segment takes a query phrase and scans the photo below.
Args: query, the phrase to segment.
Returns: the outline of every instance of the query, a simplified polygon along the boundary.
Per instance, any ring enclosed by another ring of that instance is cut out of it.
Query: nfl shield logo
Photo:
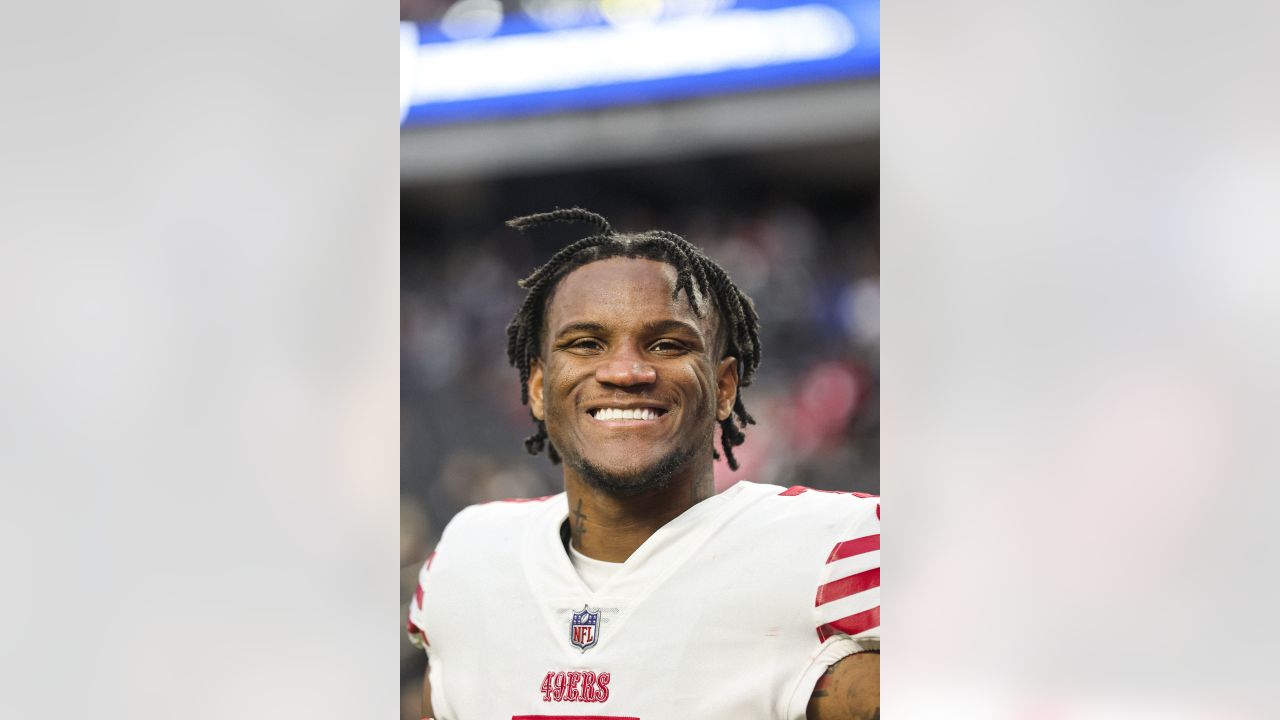
[[[585,605],[582,611],[573,613],[571,623],[571,643],[584,652],[595,645],[598,641],[599,621],[599,610],[593,611]]]

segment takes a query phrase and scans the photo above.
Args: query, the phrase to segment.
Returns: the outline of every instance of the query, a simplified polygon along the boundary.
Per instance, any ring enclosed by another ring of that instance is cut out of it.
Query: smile
[[[621,420],[642,421],[654,421],[666,414],[666,409],[652,407],[634,408],[601,407],[589,410],[588,414],[598,421],[617,421]]]

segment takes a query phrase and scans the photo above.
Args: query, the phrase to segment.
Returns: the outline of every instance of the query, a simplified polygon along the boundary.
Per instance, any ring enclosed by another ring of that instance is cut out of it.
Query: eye
[[[601,342],[592,338],[583,338],[571,341],[563,346],[564,349],[580,354],[593,354],[604,349]]]
[[[649,349],[653,352],[671,355],[678,354],[682,354],[688,351],[687,346],[677,341],[669,339],[663,339],[654,343]]]

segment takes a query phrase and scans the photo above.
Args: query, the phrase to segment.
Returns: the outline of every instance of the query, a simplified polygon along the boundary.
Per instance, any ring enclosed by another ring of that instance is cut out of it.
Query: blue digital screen
[[[521,13],[492,18],[491,26],[442,23],[401,26],[401,105],[403,126],[424,125],[591,109],[623,104],[636,104],[879,75],[879,0],[739,0],[727,6],[713,11],[612,23],[596,15],[576,26],[548,30]],[[662,14],[662,0],[654,0],[644,6]]]

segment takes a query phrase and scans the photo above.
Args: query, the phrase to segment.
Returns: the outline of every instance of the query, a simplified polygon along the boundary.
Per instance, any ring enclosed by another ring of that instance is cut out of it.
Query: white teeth
[[[601,408],[595,412],[594,417],[599,420],[657,420],[658,414],[655,410],[647,408],[626,409],[616,408]]]

